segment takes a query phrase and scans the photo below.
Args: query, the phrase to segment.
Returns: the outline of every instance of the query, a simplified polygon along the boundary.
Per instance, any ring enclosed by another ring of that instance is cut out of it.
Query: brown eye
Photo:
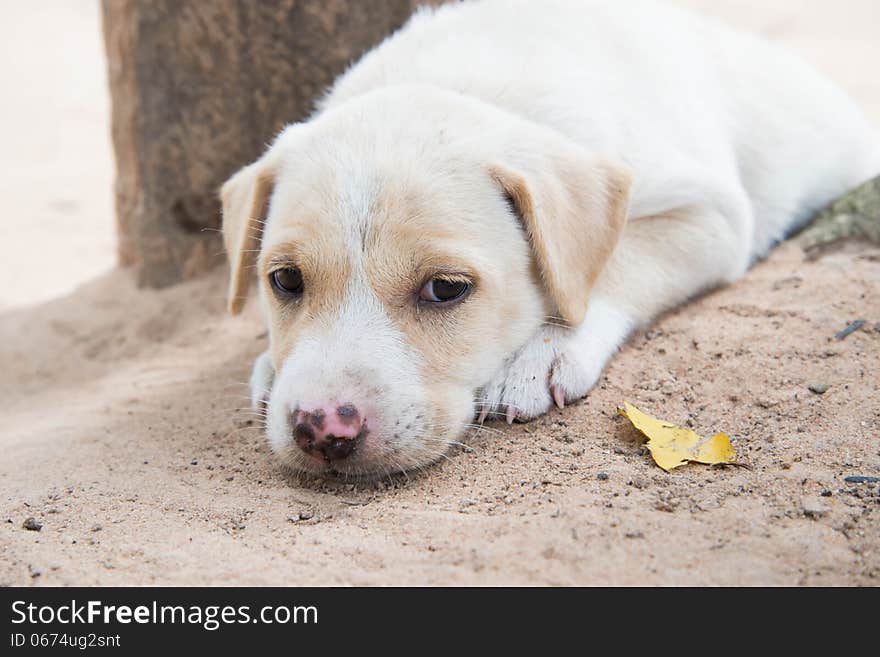
[[[293,267],[286,267],[286,268],[275,270],[270,275],[270,282],[273,289],[276,293],[288,296],[301,295],[303,291],[303,279],[301,271],[297,268]]]
[[[463,280],[451,280],[440,278],[433,278],[426,283],[421,290],[419,295],[419,299],[424,302],[433,303],[444,303],[454,301],[464,297],[472,289],[472,284]]]

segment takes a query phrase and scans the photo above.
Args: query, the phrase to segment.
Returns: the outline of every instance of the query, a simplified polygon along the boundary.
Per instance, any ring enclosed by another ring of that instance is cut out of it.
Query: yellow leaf
[[[644,413],[625,401],[625,408],[618,408],[618,413],[628,418],[633,425],[648,438],[647,446],[655,462],[667,472],[690,461],[708,464],[733,463],[736,456],[728,436],[722,432],[705,441],[693,431],[658,419]]]

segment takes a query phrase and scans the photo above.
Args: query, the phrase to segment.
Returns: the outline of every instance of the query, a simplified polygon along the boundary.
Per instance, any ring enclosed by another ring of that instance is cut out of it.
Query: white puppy
[[[378,474],[418,467],[438,459],[473,419],[491,413],[525,421],[586,394],[630,331],[705,289],[739,279],[752,263],[826,202],[880,171],[880,142],[856,106],[827,80],[784,51],[691,14],[649,1],[487,0],[422,11],[341,77],[309,121],[287,127],[261,159],[238,172],[222,189],[224,236],[231,263],[230,309],[239,311],[255,264],[271,347],[255,364],[252,382],[255,401],[267,403],[267,432],[272,448],[291,469],[323,473]]]

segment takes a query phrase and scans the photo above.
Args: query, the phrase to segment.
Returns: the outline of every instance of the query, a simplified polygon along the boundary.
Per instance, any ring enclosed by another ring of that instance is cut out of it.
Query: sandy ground
[[[113,166],[109,124],[109,104],[98,1],[94,0],[43,0],[34,3],[0,0],[0,87],[3,91],[0,106],[0,194],[4,200],[4,215],[0,223],[0,241],[2,245],[0,310],[24,304],[34,304],[73,291],[78,285],[110,269],[115,263],[115,237],[113,211]]]
[[[784,245],[740,282],[673,312],[631,339],[587,400],[526,425],[491,424],[438,465],[418,474],[369,484],[289,479],[277,469],[249,412],[241,411],[250,362],[266,343],[252,304],[241,318],[223,314],[225,282],[223,268],[195,281],[161,292],[136,290],[126,271],[106,270],[113,259],[105,97],[96,10],[91,3],[42,3],[40,10],[3,2],[4,17],[16,11],[18,31],[4,20],[0,81],[16,80],[31,85],[2,108],[2,184],[8,211],[1,224],[0,336],[0,584],[877,584],[880,577],[880,484],[848,483],[846,476],[880,476],[880,250],[860,243],[807,263],[793,244]],[[880,52],[872,33],[880,18],[874,1],[780,2],[690,0],[735,23],[789,44],[836,78],[880,120],[880,83],[870,69]],[[652,463],[636,433],[614,411],[625,399],[665,419],[691,424],[702,433],[727,430],[745,468],[687,466],[667,475]],[[41,37],[74,49],[74,54],[34,46],[37,26]],[[833,334],[857,318],[867,324],[841,342]],[[30,516],[43,525],[39,533],[21,527]],[[831,386],[823,396],[807,390],[815,382]]]

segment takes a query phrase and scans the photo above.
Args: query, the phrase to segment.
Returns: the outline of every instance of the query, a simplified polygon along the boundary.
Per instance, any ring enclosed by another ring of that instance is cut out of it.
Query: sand
[[[116,263],[113,206],[113,166],[109,121],[109,104],[98,1],[47,0],[35,3],[0,0],[0,89],[4,89],[0,106],[0,192],[4,201],[4,215],[0,223],[0,276],[0,313],[7,308],[38,303],[73,291],[77,286],[110,269]]]
[[[880,249],[856,242],[809,263],[794,244],[785,244],[735,285],[704,296],[633,336],[586,400],[522,426],[489,423],[435,467],[369,484],[286,477],[278,468],[245,404],[249,365],[267,342],[253,303],[236,319],[224,314],[225,269],[164,291],[136,290],[128,271],[111,269],[97,276],[69,240],[105,245],[102,254],[113,260],[107,217],[80,211],[82,207],[102,207],[110,190],[85,184],[70,189],[76,223],[47,222],[44,232],[16,216],[4,219],[4,253],[10,238],[15,252],[0,268],[6,281],[0,301],[0,585],[217,584],[667,584],[877,585],[880,574],[880,483],[850,483],[845,478],[880,474]],[[715,12],[792,44],[838,78],[878,119],[880,98],[875,75],[847,64],[849,56],[877,62],[880,46],[868,41],[872,2],[811,3],[810,11],[794,12],[794,1],[769,9],[756,2],[711,3]],[[653,464],[638,435],[614,410],[624,401],[702,432],[727,431],[744,467],[686,466],[668,474]],[[32,170],[19,190],[9,186],[10,205],[39,213]],[[54,154],[72,167],[79,153],[84,171],[104,171],[103,148]],[[48,259],[32,278],[24,267],[47,249],[65,257]],[[833,336],[856,318],[867,322],[842,341]],[[821,396],[807,389],[818,382],[830,386]],[[105,126],[89,119],[97,143]],[[22,526],[31,516],[43,527],[38,531]]]

